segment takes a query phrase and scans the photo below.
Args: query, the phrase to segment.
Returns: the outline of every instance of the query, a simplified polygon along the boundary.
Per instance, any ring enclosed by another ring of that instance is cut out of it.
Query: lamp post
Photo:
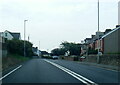
[[[40,40],[39,43],[39,50],[38,48],[39,54],[39,58],[40,56]]]
[[[98,34],[98,54],[97,58],[97,62],[98,64],[100,60],[99,57],[100,59],[99,54],[100,43],[99,36],[99,32]],[[98,1],[98,33],[99,31],[99,0]]]
[[[24,20],[24,58],[26,55],[25,45],[25,41],[26,35],[25,36],[26,33],[26,21],[27,21],[29,20]]]

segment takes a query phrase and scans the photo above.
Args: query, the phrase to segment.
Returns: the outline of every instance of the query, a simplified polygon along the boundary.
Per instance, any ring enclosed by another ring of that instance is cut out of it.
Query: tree
[[[81,47],[79,43],[75,44],[77,43],[70,43],[65,41],[65,43],[64,41],[61,45],[63,49],[64,48],[67,52],[69,50],[70,51],[70,55],[80,55],[81,51],[81,49],[80,51]]]
[[[89,47],[88,50],[88,55],[93,54],[98,54],[98,50],[93,49]]]
[[[81,51],[80,48],[81,50],[80,44],[79,43],[75,44],[77,43],[71,43],[64,41],[66,42],[62,42],[60,45],[61,48],[56,48],[51,51],[52,54],[55,55],[64,55],[66,53],[64,52],[70,51],[70,55],[80,55]]]

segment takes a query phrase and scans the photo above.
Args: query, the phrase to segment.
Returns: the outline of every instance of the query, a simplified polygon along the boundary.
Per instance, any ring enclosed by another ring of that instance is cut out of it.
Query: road
[[[81,64],[78,62],[70,61],[60,60],[42,59],[33,59],[23,64],[22,65],[22,66],[15,71],[13,72],[9,75],[2,79],[2,82],[5,83],[74,83],[87,84],[94,84],[96,85],[102,83],[118,83],[118,72],[109,70],[107,70],[97,67]]]

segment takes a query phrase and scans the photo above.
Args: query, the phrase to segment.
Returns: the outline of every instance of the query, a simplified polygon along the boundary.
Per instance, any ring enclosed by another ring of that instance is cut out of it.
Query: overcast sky
[[[4,31],[7,30],[13,32],[20,32],[21,34],[22,39],[23,39],[24,27],[24,20],[28,20],[26,23],[26,40],[29,34],[30,36],[30,40],[34,45],[35,46],[39,46],[39,40],[40,42],[40,49],[42,50],[46,50],[48,49],[49,51],[54,48],[59,46],[59,44],[63,41],[75,42],[79,43],[86,38],[88,38],[97,31],[97,0],[0,0],[0,31]],[[100,31],[105,31],[106,28],[115,28],[115,27],[118,23],[118,1],[120,0],[100,0]]]

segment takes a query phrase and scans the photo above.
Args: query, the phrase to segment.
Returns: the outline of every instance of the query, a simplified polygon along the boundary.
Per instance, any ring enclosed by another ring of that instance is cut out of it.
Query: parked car
[[[80,59],[80,61],[83,61],[86,57],[85,56],[81,56]]]
[[[60,57],[58,56],[52,56],[52,59],[58,59]]]
[[[102,52],[99,52],[98,55],[101,56],[102,56]]]

